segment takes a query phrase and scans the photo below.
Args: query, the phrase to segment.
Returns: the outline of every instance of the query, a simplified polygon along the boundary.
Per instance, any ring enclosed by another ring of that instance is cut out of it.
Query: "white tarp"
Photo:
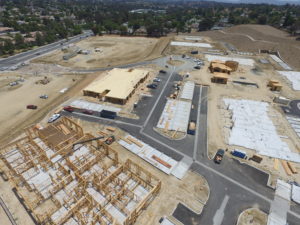
[[[292,186],[292,195],[291,197],[293,201],[299,204],[300,204],[300,187],[294,184]]]
[[[188,126],[191,107],[191,102],[184,101],[171,99],[168,99],[160,118],[157,125],[158,128],[165,129],[172,131],[174,131],[187,132],[187,128]]]
[[[270,55],[271,58],[276,62],[283,68],[287,70],[292,70],[292,69],[289,65],[284,62],[278,57],[275,55]]]
[[[192,47],[208,48],[212,48],[212,46],[210,44],[206,43],[196,43],[186,42],[172,41],[171,44],[173,46],[177,46]]]
[[[294,90],[299,91],[300,89],[300,72],[294,71],[277,71],[279,74],[287,78],[291,83]]]
[[[215,55],[210,55],[206,54],[205,57],[206,57],[208,61],[220,60],[221,61],[235,61],[242,65],[251,66],[255,65],[254,64],[254,60],[253,59],[241,58],[235,57],[231,57]]]
[[[282,198],[288,200],[286,201],[290,201],[291,197],[291,185],[288,183],[279,179],[277,179],[275,195],[282,197]]]
[[[193,99],[194,90],[195,86],[195,83],[192,81],[188,81],[184,84],[183,89],[184,90],[182,90],[180,98],[182,99],[191,100]]]
[[[166,173],[166,174],[170,174],[174,168],[178,163],[179,162],[175,160],[161,152],[145,143],[141,141],[130,135],[126,135],[124,139],[130,138],[134,140],[142,145],[142,147],[139,146],[132,142],[129,144],[130,141],[127,142],[121,139],[118,142],[119,144],[127,149],[137,155],[141,158],[148,162],[160,170]],[[168,167],[160,163],[152,157],[154,156],[157,157],[166,163],[170,165],[170,167]]]
[[[198,36],[187,36],[183,39],[187,40],[198,41],[202,40],[202,38]]]
[[[69,105],[75,108],[84,109],[100,112],[103,110],[105,110],[112,111],[117,113],[121,111],[121,109],[116,107],[104,105],[90,102],[83,100],[73,100]]]
[[[271,120],[268,115],[268,110],[269,104],[264,102],[248,100],[224,99],[225,104],[232,113],[232,118],[233,126],[231,130],[230,135],[228,142],[229,145],[233,145],[240,146],[257,151],[259,154],[264,155],[289,161],[300,162],[300,155],[297,153],[291,151],[287,143],[281,140],[280,136],[276,133],[276,128]]]

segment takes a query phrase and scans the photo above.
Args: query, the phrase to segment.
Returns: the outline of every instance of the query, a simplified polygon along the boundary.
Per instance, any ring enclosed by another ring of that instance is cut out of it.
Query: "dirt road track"
[[[81,78],[83,79],[78,80],[76,84],[71,87],[70,90],[58,97],[50,101],[48,105],[36,111],[32,116],[25,118],[20,122],[16,124],[3,135],[0,138],[0,146],[2,146],[6,144],[11,140],[15,138],[22,133],[25,128],[34,124],[43,119],[46,115],[50,113],[50,112],[53,113],[53,109],[73,96],[77,94],[79,90],[80,90],[88,84],[94,79],[97,77],[96,74],[89,74],[87,75],[78,75],[83,77]]]

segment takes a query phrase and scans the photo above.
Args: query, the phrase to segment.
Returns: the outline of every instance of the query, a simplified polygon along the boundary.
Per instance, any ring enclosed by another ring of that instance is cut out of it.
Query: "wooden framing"
[[[7,145],[2,150],[1,159],[9,170],[10,178],[31,214],[40,224],[59,225],[63,224],[73,217],[81,224],[89,224],[93,225],[97,223],[103,224],[126,225],[133,224],[145,208],[149,205],[151,201],[159,191],[161,187],[161,182],[149,172],[128,159],[124,164],[119,163],[118,154],[113,148],[102,141],[98,139],[78,145],[84,146],[84,149],[73,147],[74,143],[95,138],[92,134],[84,134],[81,127],[69,119],[63,117],[62,120],[51,125],[49,132],[50,136],[58,125],[60,131],[68,138],[59,143],[55,147],[48,142],[48,137],[44,135],[48,132],[42,132],[32,127],[25,130],[26,136]],[[48,173],[49,178],[46,183],[39,187],[31,181],[31,176],[36,176],[40,173]],[[54,209],[50,209],[46,212],[41,212],[40,207],[48,202],[52,202]],[[121,223],[111,209],[111,207],[123,214],[125,219]],[[56,221],[52,216],[62,207],[66,207],[61,213]],[[100,204],[98,195],[105,200]],[[28,192],[34,198],[26,196],[26,189]],[[25,179],[24,173],[30,170],[32,172],[26,175]],[[95,191],[95,194],[88,192],[91,188]],[[58,156],[63,159],[52,161]],[[134,205],[134,207],[127,208],[130,203]],[[47,155],[50,148],[51,154]],[[135,192],[138,187],[139,191]],[[47,172],[51,170],[51,174]]]

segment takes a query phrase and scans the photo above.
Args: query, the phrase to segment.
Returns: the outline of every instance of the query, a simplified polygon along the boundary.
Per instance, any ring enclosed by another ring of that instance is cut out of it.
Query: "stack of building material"
[[[192,100],[193,98],[194,91],[195,85],[196,84],[192,81],[187,81],[184,85],[182,90],[180,98],[183,99],[188,100]]]
[[[233,125],[228,142],[228,144],[233,145],[242,146],[246,148],[255,150],[260,154],[289,161],[300,162],[300,155],[297,153],[290,150],[288,145],[286,142],[282,141],[280,136],[276,133],[276,128],[273,123],[270,119],[268,115],[268,103],[248,100],[224,99],[225,105],[227,106],[228,110],[232,111],[232,117]]]
[[[212,47],[210,44],[206,43],[202,43],[196,42],[198,43],[186,42],[172,41],[171,44],[172,46],[176,46],[191,47],[209,48],[213,48]]]
[[[157,127],[159,128],[168,130],[173,131],[187,132],[187,130],[189,119],[191,107],[191,102],[184,101],[171,99],[168,99],[162,114],[158,122]]]
[[[235,61],[242,65],[251,66],[255,65],[254,64],[254,60],[252,59],[245,58],[231,57],[226,56],[212,55],[206,54],[205,56],[209,62],[216,60],[222,61],[226,62],[224,61]]]
[[[119,144],[140,157],[154,166],[160,170],[167,174],[170,174],[174,168],[178,163],[179,162],[175,160],[154,148],[143,142],[130,135],[128,135],[123,139],[119,139]],[[139,143],[139,145],[136,144]]]

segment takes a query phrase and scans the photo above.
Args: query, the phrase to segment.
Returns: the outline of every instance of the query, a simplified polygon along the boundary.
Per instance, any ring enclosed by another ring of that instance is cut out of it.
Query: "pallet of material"
[[[275,158],[274,161],[274,169],[278,171],[279,167],[279,159]]]
[[[143,146],[143,144],[142,144],[136,140],[131,137],[127,137],[128,140],[135,144],[139,147],[142,148]]]
[[[102,131],[98,131],[98,135],[99,134],[103,136],[107,136],[109,134],[107,133]]]
[[[155,155],[152,155],[152,158],[161,164],[170,169],[172,166],[168,163],[163,160]]]
[[[281,163],[287,175],[290,176],[292,175],[292,172],[289,167],[286,161],[282,160],[281,159]]]
[[[289,168],[293,174],[297,174],[298,173],[296,169],[292,164],[291,162],[287,162],[287,164]]]
[[[124,138],[120,137],[120,139],[127,143],[131,145],[133,143],[131,141],[126,138]]]
[[[112,127],[108,126],[110,127],[106,127],[106,130],[113,132],[115,132],[116,128]]]

